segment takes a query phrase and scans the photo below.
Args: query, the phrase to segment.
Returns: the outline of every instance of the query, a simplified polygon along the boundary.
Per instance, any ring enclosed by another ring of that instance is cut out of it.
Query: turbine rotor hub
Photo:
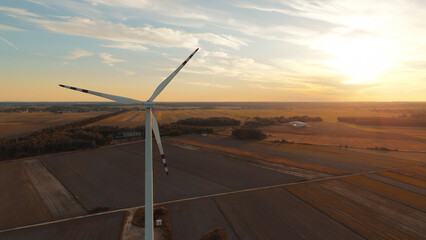
[[[154,106],[154,102],[149,101],[145,101],[147,102],[144,102],[144,108],[147,109],[155,107]]]

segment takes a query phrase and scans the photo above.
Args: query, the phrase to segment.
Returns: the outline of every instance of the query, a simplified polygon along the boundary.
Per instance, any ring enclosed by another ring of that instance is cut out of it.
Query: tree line
[[[123,113],[128,110],[122,110],[58,126],[43,129],[26,136],[10,138],[0,138],[0,160],[14,159],[18,158],[29,157],[44,154],[98,147],[112,143],[114,133],[124,130],[140,131],[142,137],[145,135],[144,126],[140,126],[132,128],[121,128],[117,126],[95,126],[85,127],[88,125],[107,118]],[[213,126],[240,126],[241,122],[234,119],[223,117],[215,117],[211,118],[192,118],[178,121],[174,123],[162,125],[159,126],[160,130],[162,136],[175,136],[194,133],[198,134],[205,133],[213,133]],[[256,117],[245,123],[242,128],[232,130],[232,135],[239,139],[255,139],[260,140],[266,138],[266,135],[253,127],[270,125],[292,121],[322,121],[320,117],[313,118],[306,116],[297,116],[286,118],[282,117],[266,118]]]
[[[62,125],[43,129],[26,136],[10,138],[0,138],[0,160],[28,157],[43,154],[64,151],[69,151],[87,148],[92,148],[110,143],[112,139],[112,132],[115,130],[114,127],[102,126],[95,126],[83,128],[82,127],[96,122],[122,113],[126,111],[126,110],[101,115]]]
[[[250,119],[245,122],[243,126],[246,127],[255,127],[266,126],[277,125],[294,121],[309,122],[320,122],[324,120],[320,117],[310,117],[306,115],[302,116],[296,116],[286,117],[282,116],[278,117],[263,117],[265,118],[259,117],[255,117]]]
[[[250,128],[237,128],[239,129],[234,129],[232,132],[232,136],[238,139],[242,139],[240,140],[246,139],[261,140],[267,138],[267,135],[263,133],[260,129]]]
[[[419,115],[404,115],[396,117],[352,117],[354,116],[348,117],[338,117],[338,121],[350,123],[358,125],[382,126],[398,126],[421,127],[426,127],[426,115],[417,114]]]
[[[225,117],[212,117],[208,118],[190,118],[182,120],[177,120],[177,124],[187,125],[198,126],[238,126],[242,123],[238,120],[237,120]]]
[[[111,117],[122,113],[126,111],[119,111],[121,112],[110,113],[59,126],[44,129],[35,132],[27,136],[10,138],[0,138],[0,161],[4,160],[35,156],[45,154],[99,147],[111,143],[113,139],[113,134],[123,130],[140,131],[144,137],[144,126],[140,126],[132,128],[121,128],[117,126],[97,126],[83,127],[109,117]],[[174,123],[171,124],[161,125],[159,127],[162,136],[176,136],[184,134],[197,133],[197,134],[214,132],[212,128],[188,126],[184,126]]]

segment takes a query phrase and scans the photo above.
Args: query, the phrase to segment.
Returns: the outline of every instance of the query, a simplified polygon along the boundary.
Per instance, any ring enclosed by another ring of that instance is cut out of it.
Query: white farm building
[[[292,121],[291,123],[290,121],[290,126],[297,128],[301,128],[308,127],[308,125],[306,123],[298,121]]]

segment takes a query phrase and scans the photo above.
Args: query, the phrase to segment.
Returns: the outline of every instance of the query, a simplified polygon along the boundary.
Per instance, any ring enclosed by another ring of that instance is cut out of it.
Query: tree
[[[267,138],[267,135],[262,132],[261,130],[252,128],[240,128],[232,131],[232,135],[238,139],[250,139],[261,140]]]

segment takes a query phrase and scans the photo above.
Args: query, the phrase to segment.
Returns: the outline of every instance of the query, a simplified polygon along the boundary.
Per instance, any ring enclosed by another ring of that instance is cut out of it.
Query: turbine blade
[[[166,174],[166,175],[170,175],[168,173],[168,169],[167,164],[165,158],[160,136],[158,124],[156,119],[153,113],[152,116],[152,127],[154,134],[161,156],[164,167]]]
[[[78,91],[89,94],[98,96],[104,98],[112,100],[116,102],[126,104],[130,104],[143,103],[143,101],[141,101],[129,98],[113,95],[108,94],[94,91],[83,89],[78,88],[59,84],[60,87],[67,88],[73,90]]]
[[[200,48],[197,48],[179,67],[157,87],[153,94],[149,99],[148,101],[153,101],[163,90],[169,83],[177,74],[186,64],[193,56],[199,49]]]

